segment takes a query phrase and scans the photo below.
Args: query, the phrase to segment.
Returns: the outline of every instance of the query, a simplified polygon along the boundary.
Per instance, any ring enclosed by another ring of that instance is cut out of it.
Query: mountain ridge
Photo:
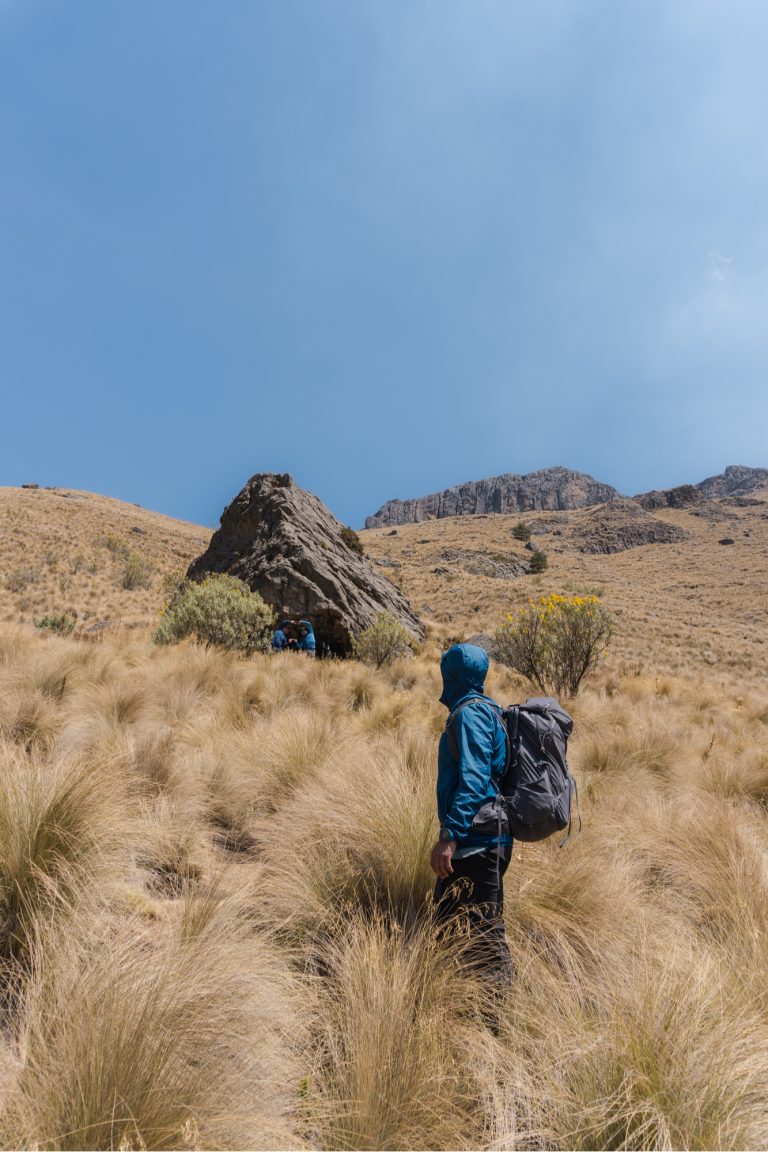
[[[768,469],[729,464],[723,472],[695,484],[683,484],[670,489],[655,490],[626,498],[614,487],[597,480],[589,474],[557,466],[525,474],[506,473],[502,475],[464,483],[418,498],[389,500],[375,513],[365,519],[365,529],[389,527],[451,517],[495,513],[521,513],[539,511],[566,511],[606,503],[620,498],[634,500],[647,510],[669,507],[683,507],[714,499],[731,498],[748,498],[751,493],[768,485]]]
[[[526,474],[505,473],[499,476],[464,483],[420,498],[388,501],[373,515],[366,518],[365,525],[367,529],[463,515],[536,511],[568,510],[607,502],[621,495],[614,487],[598,482],[590,475],[558,466]]]

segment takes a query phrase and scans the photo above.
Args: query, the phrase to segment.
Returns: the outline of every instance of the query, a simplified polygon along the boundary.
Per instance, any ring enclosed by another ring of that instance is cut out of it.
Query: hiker
[[[288,637],[283,626],[288,622],[281,621],[273,634],[272,641],[272,649],[279,652],[286,650],[289,644]]]
[[[298,626],[299,636],[297,645],[298,650],[308,654],[314,656],[316,652],[316,641],[312,625],[308,620],[300,620]]]
[[[295,620],[291,618],[284,608],[283,612],[273,636],[272,645],[274,650],[279,651],[288,651],[297,649],[298,626]]]
[[[473,966],[498,982],[511,978],[512,963],[504,932],[503,913],[503,877],[512,856],[512,842],[506,814],[496,802],[498,780],[504,775],[507,759],[507,743],[498,705],[483,693],[489,662],[486,651],[470,644],[458,644],[443,654],[440,665],[444,689],[439,701],[447,707],[458,758],[453,756],[447,731],[441,736],[438,751],[437,801],[440,835],[431,852],[431,867],[438,877],[434,894],[436,920],[443,931],[451,922],[463,922],[468,928],[468,948]]]

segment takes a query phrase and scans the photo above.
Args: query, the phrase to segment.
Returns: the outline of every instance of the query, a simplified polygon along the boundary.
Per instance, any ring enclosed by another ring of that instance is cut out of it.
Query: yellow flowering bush
[[[515,613],[507,613],[496,633],[496,654],[500,661],[520,672],[545,694],[576,695],[583,679],[596,665],[612,634],[612,622],[609,614],[595,596],[568,596],[553,594],[531,601]]]

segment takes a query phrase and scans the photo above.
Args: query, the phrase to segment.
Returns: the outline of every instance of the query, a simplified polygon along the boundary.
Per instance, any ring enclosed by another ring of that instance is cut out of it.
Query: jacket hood
[[[308,635],[314,636],[314,633],[312,625],[309,621],[305,620],[301,620],[300,623],[301,626],[307,629]]]
[[[489,666],[489,659],[485,650],[470,644],[460,644],[454,646],[443,654],[440,666],[443,682],[443,690],[439,701],[452,710],[461,699],[471,693],[483,694],[485,681]]]

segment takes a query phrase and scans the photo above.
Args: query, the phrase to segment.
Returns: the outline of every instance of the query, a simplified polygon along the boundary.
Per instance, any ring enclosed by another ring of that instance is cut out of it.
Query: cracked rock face
[[[352,551],[341,537],[343,526],[316,496],[298,487],[289,475],[269,473],[254,475],[222,514],[220,525],[205,553],[191,564],[187,576],[198,581],[212,573],[227,573],[242,579],[278,613],[312,621],[319,652],[327,651],[344,656],[350,652],[353,638],[373,623],[379,613],[387,611],[397,618],[415,639],[423,639],[424,627],[403,594],[364,556]]]
[[[620,499],[585,512],[573,526],[570,533],[571,539],[577,550],[584,553],[609,554],[649,544],[672,543],[686,539],[688,534],[676,525],[669,524],[652,515],[632,499]]]
[[[722,474],[712,477],[700,482],[697,486],[708,499],[729,496],[746,496],[755,491],[768,488],[768,469],[762,468],[754,468],[737,465],[728,465]]]
[[[750,499],[752,493],[768,489],[768,469],[747,467],[738,465],[728,465],[722,473],[695,484],[686,484],[670,489],[643,493],[633,498],[648,511],[663,508],[691,508],[703,505],[705,501],[723,499],[730,502],[742,499]]]
[[[494,513],[520,513],[528,511],[576,509],[610,501],[618,496],[617,489],[594,480],[591,476],[561,467],[553,467],[525,475],[506,474],[498,477],[470,482],[418,499],[389,501],[374,515],[366,518],[366,529],[448,517]]]
[[[680,508],[685,509],[702,505],[706,498],[696,485],[687,484],[665,490],[656,490],[638,495],[634,499],[644,509],[651,512],[658,509],[669,508]]]

